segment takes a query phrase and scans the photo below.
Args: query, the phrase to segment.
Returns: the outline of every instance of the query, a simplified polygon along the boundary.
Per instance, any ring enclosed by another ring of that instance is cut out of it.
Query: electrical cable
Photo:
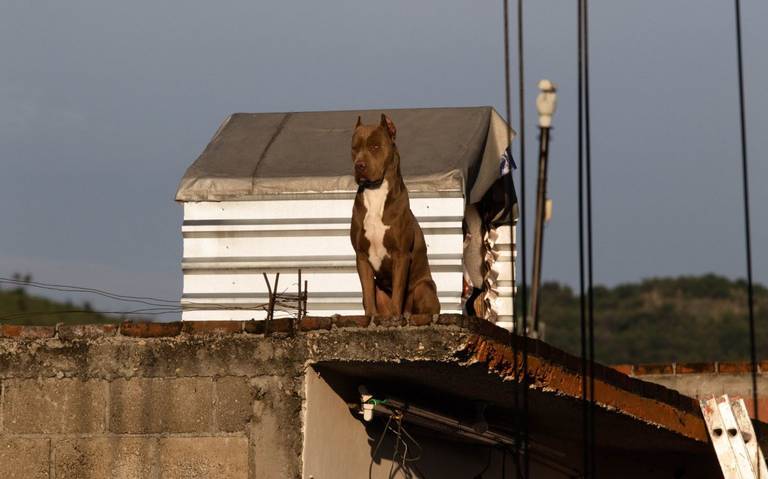
[[[483,479],[483,475],[487,472],[490,467],[491,464],[492,454],[494,448],[492,447],[488,447],[488,457],[486,463],[484,467],[479,473],[475,475],[473,479]]]
[[[756,328],[754,314],[754,295],[751,242],[751,227],[749,189],[746,126],[745,101],[743,70],[742,38],[740,0],[735,0],[735,28],[736,32],[739,104],[741,152],[741,156],[745,234],[745,249],[746,253],[749,331],[753,411],[753,420],[759,421],[757,371]],[[756,430],[756,436],[760,433]]]
[[[503,23],[504,45],[505,103],[507,127],[507,155],[510,162],[509,169],[509,181],[507,194],[511,203],[512,189],[512,154],[511,145],[512,139],[511,86],[510,63],[509,20],[509,0],[503,0]],[[517,455],[521,442],[520,409],[517,344],[518,322],[513,314],[512,339],[514,380],[513,385],[513,403],[515,423],[515,454]],[[518,199],[518,208],[521,220],[524,221],[524,165],[521,164],[521,176],[522,198]],[[525,255],[523,254],[522,296],[523,308],[522,316],[525,321],[526,296],[525,279]],[[510,202],[510,231],[513,232],[515,225]],[[515,279],[515,262],[511,264],[511,277]],[[513,311],[516,295],[516,287],[513,287]],[[524,246],[524,236],[522,242]]]
[[[371,455],[371,460],[369,464],[369,479],[372,479],[372,469],[376,455],[380,448],[382,444],[390,425],[393,416],[390,415],[381,434]]]
[[[523,300],[522,305],[523,314],[522,329],[523,336],[522,353],[522,407],[523,411],[521,436],[522,440],[522,450],[523,472],[522,477],[529,478],[530,466],[530,461],[528,453],[528,418],[529,414],[528,403],[528,380],[527,376],[528,356],[528,344],[527,275],[526,265],[527,261],[526,248],[527,244],[525,204],[527,205],[525,183],[525,101],[524,88],[525,82],[524,67],[523,0],[517,0],[518,53],[518,102],[519,114],[520,148],[521,202],[520,212],[521,222],[521,267]],[[520,467],[518,458],[518,477]]]
[[[577,126],[578,132],[577,170],[578,184],[578,235],[579,257],[580,338],[581,354],[581,372],[582,380],[581,389],[582,411],[582,432],[583,450],[582,461],[583,477],[588,478],[590,474],[590,461],[589,434],[590,410],[587,393],[588,389],[588,379],[587,323],[585,285],[584,222],[584,101],[583,93],[584,77],[584,35],[583,30],[584,0],[579,0],[577,7],[577,48],[578,82],[577,108],[578,112]]]
[[[12,278],[0,277],[0,284],[6,284],[21,287],[31,287],[50,291],[93,294],[118,301],[143,304],[160,308],[169,308],[169,311],[155,314],[168,314],[175,312],[205,310],[240,310],[249,311],[267,308],[268,303],[240,307],[218,303],[207,303],[201,302],[189,303],[182,306],[179,300],[170,300],[152,297],[124,295],[100,289],[79,286],[29,281]],[[91,312],[97,314],[123,314],[123,312],[76,310],[58,310],[60,311],[36,312],[21,312],[12,314],[16,320],[26,315],[65,314],[78,314]],[[291,295],[286,295],[287,288],[275,296],[275,306],[280,307],[280,312],[286,312],[293,309],[297,309],[295,303],[298,299]],[[0,317],[0,320],[7,320],[11,318],[7,317]],[[136,314],[129,311],[124,314]]]
[[[502,456],[502,460],[501,475],[502,479],[506,479],[506,460],[507,450],[505,449],[504,448]]]
[[[171,300],[151,297],[123,295],[99,289],[93,288],[70,285],[46,283],[31,281],[25,281],[12,278],[0,277],[0,282],[6,282],[21,285],[26,285],[44,288],[61,288],[70,289],[75,292],[91,293],[104,296],[147,301],[169,303],[178,303],[178,300]]]
[[[591,112],[589,70],[589,23],[588,0],[584,0],[583,28],[584,80],[585,150],[586,182],[587,239],[587,260],[588,324],[589,362],[589,389],[590,405],[589,428],[590,468],[592,477],[596,477],[596,438],[595,415],[596,410],[595,389],[595,375],[594,306],[594,286],[593,273],[594,269],[593,242],[592,187],[591,150]]]
[[[114,300],[119,301],[144,304],[152,306],[170,306],[173,302],[150,301],[146,301],[142,299],[127,299],[121,295],[105,292],[95,292],[77,288],[72,288],[64,286],[45,286],[37,284],[25,282],[8,280],[0,278],[0,284],[10,284],[10,285],[26,287],[27,286],[40,289],[52,291],[90,294],[94,294]],[[179,301],[175,301],[175,304],[179,304]]]

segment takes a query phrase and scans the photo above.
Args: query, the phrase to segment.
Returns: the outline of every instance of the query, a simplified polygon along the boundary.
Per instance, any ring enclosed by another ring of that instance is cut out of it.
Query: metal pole
[[[531,291],[531,316],[533,320],[534,335],[538,336],[539,326],[539,312],[542,262],[543,250],[543,231],[546,218],[546,193],[548,160],[549,134],[551,126],[551,120],[556,108],[556,86],[548,80],[540,80],[539,85],[540,93],[537,99],[537,107],[539,115],[540,139],[537,195],[534,240],[534,252]]]

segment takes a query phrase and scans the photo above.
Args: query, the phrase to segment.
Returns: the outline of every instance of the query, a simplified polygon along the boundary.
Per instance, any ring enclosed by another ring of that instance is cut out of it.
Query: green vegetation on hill
[[[59,302],[46,298],[29,294],[24,287],[17,287],[9,288],[7,286],[0,291],[0,324],[53,325],[60,323],[82,324],[89,323],[113,323],[119,321],[115,318],[109,317],[94,311],[88,302],[77,304],[69,302]]]
[[[651,278],[638,283],[622,284],[612,288],[599,286],[594,289],[595,307],[595,356],[597,361],[607,364],[629,363],[749,360],[749,333],[746,283],[710,274],[702,276],[684,276],[676,278]],[[576,355],[580,354],[580,304],[578,294],[568,287],[557,283],[545,283],[542,288],[540,321],[545,322],[545,341]],[[758,358],[768,358],[768,288],[755,284],[755,312]]]

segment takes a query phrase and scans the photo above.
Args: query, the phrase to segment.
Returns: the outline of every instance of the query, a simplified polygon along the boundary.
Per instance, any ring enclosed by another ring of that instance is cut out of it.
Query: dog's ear
[[[394,124],[390,118],[386,115],[382,113],[381,118],[380,126],[385,129],[388,133],[392,141],[395,141],[396,135],[396,128]]]
[[[355,129],[356,129],[362,125],[362,122],[361,117],[359,114],[357,120],[355,127]]]

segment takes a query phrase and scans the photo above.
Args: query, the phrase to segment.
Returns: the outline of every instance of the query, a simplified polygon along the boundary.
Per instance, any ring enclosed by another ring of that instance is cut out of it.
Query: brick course
[[[612,366],[615,370],[654,383],[662,385],[698,400],[725,394],[730,396],[743,398],[748,407],[750,414],[754,417],[752,406],[752,381],[751,377],[752,367],[750,362],[745,361],[727,362],[704,362],[630,365],[625,364]],[[759,419],[764,422],[768,419],[768,361],[758,362],[758,411]]]

